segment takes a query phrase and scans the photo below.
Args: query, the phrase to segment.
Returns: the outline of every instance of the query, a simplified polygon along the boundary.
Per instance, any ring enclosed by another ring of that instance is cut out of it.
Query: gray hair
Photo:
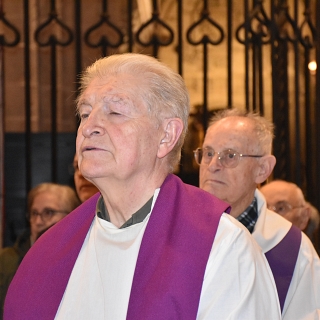
[[[254,132],[258,139],[259,147],[264,154],[271,154],[272,150],[272,143],[274,136],[274,124],[270,121],[264,117],[259,115],[259,113],[255,113],[241,110],[235,108],[233,109],[227,109],[220,111],[216,112],[210,120],[209,127],[213,125],[219,121],[225,118],[232,117],[240,117],[247,118],[252,120],[254,124]]]
[[[190,101],[188,92],[185,83],[180,75],[159,61],[155,58],[141,54],[126,53],[124,54],[116,54],[99,59],[86,69],[80,77],[80,91],[77,102],[80,100],[81,96],[90,83],[95,78],[103,78],[116,75],[125,74],[129,74],[137,78],[141,86],[139,92],[151,115],[157,120],[160,125],[165,118],[179,118],[183,121],[184,127],[181,135],[176,145],[169,155],[168,160],[170,171],[179,163],[181,155],[181,150],[188,127],[188,119],[190,108]]]
[[[28,212],[30,212],[33,203],[36,196],[43,192],[50,192],[59,196],[61,208],[62,211],[70,212],[80,205],[80,201],[74,189],[73,190],[70,186],[53,183],[41,183],[30,190],[28,194],[27,201]]]

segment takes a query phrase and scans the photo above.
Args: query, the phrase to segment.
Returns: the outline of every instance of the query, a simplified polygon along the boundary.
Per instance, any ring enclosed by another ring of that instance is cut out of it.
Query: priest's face
[[[225,150],[232,150],[239,154],[258,155],[259,151],[253,130],[253,125],[252,120],[240,117],[227,117],[212,125],[207,131],[203,145],[203,150],[209,150],[210,160],[205,163],[204,158],[200,165],[200,188],[205,190],[230,204],[232,208],[231,215],[238,216],[252,202],[256,185],[256,177],[258,168],[259,158],[247,157],[238,157],[238,160],[228,168],[227,158],[230,156],[226,153],[224,160],[219,159],[218,151],[222,155]]]
[[[78,130],[76,147],[80,171],[85,178],[92,182],[100,189],[114,181],[128,181],[137,177],[141,174],[147,175],[153,172],[160,134],[159,126],[155,118],[150,115],[146,105],[140,97],[139,79],[127,74],[125,75],[111,76],[104,78],[94,78],[79,99],[78,110],[81,121]]]

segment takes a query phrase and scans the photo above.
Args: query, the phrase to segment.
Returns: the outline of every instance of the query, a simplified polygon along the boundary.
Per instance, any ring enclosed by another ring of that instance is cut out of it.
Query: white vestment
[[[118,229],[111,223],[101,219],[96,216],[86,238],[72,272],[64,295],[55,319],[67,319],[122,320],[126,319],[126,315],[134,271],[139,250],[144,231],[149,220],[150,213],[142,222],[123,229]],[[261,250],[245,228],[237,221],[227,214],[223,214],[220,221],[207,265],[200,300],[197,319],[242,319],[246,320],[269,319],[275,320],[280,318],[280,310],[274,281],[269,266]],[[154,203],[158,194],[158,189],[153,199]],[[254,258],[256,263],[251,263]]]
[[[285,320],[320,319],[320,260],[309,238],[302,232],[302,237],[300,249],[293,276],[285,302],[281,318]],[[265,253],[277,245],[286,235],[292,224],[281,216],[267,209],[265,198],[259,190],[256,190],[255,195],[257,199],[258,209],[258,219],[252,234],[255,239]]]

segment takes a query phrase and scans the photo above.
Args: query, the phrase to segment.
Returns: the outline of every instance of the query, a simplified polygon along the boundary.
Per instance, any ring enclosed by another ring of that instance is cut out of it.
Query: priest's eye
[[[84,119],[88,118],[89,114],[87,113],[82,113],[84,114],[80,114],[80,119]]]

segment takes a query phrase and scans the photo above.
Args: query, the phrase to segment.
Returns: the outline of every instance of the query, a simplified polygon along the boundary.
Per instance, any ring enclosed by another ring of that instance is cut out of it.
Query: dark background
[[[27,220],[25,219],[27,190],[26,182],[26,170],[25,165],[26,161],[25,144],[25,134],[13,133],[7,133],[5,136],[5,186],[6,200],[4,205],[5,209],[5,219],[4,246],[9,246],[13,244],[16,238],[27,226]],[[32,187],[44,182],[51,182],[51,135],[48,133],[33,133],[31,136],[31,148],[33,151],[31,157]],[[57,137],[58,162],[57,169],[57,183],[69,185],[74,188],[73,176],[70,170],[75,152],[75,139],[76,135],[72,133],[59,133]]]

